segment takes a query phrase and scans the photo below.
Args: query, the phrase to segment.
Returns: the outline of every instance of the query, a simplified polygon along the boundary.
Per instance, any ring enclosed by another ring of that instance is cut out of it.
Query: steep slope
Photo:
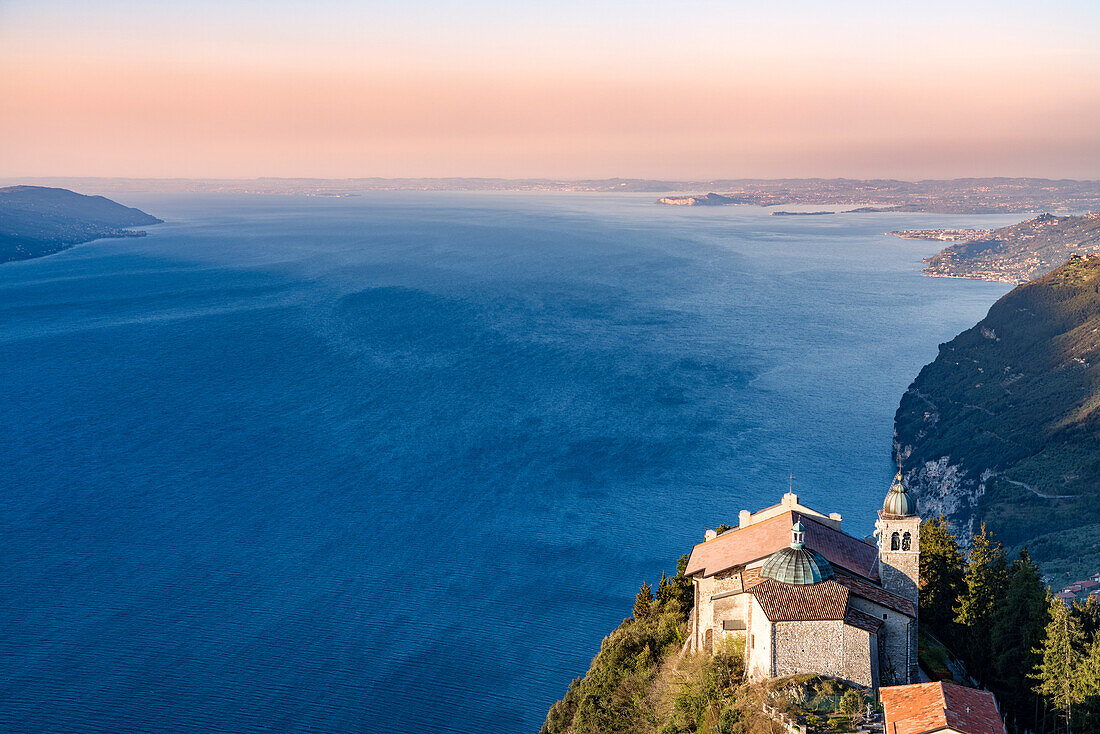
[[[128,227],[156,224],[162,221],[140,210],[127,207],[100,196],[86,196],[64,189],[33,186],[13,186],[0,189],[0,262],[37,257],[53,253],[79,243],[105,237],[139,236],[145,233],[129,231]]]
[[[1100,252],[1100,212],[1079,216],[1056,216],[1045,214],[1027,221],[994,230],[986,236],[957,243],[926,259],[923,273],[934,276],[962,277],[1019,283],[1041,276],[1062,264],[1073,254],[1087,254]]]
[[[985,319],[941,347],[937,359],[923,369],[903,397],[895,418],[895,455],[924,514],[945,512],[957,531],[967,535],[985,521],[1009,546],[1029,545],[1036,560],[1052,570],[1100,561],[1100,256],[1075,257],[1055,271],[1014,289],[993,305]]]

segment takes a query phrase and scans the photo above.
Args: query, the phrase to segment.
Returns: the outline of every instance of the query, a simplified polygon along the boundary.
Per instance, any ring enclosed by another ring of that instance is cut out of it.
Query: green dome
[[[907,491],[902,483],[902,476],[900,470],[896,476],[893,484],[883,504],[883,513],[887,515],[903,517],[916,515],[916,504],[912,498],[908,495]]]
[[[817,552],[804,546],[803,539],[804,528],[800,522],[792,527],[792,544],[772,554],[765,562],[760,572],[761,576],[794,585],[812,585],[831,578],[835,575],[830,563]]]

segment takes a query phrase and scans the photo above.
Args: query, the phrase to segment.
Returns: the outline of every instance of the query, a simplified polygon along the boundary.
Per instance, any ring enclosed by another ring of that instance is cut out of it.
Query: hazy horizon
[[[93,6],[62,0],[6,0],[0,7],[0,177],[141,178],[641,178],[671,180],[840,177],[915,180],[989,176],[1100,179],[1100,6],[1079,0],[1048,3],[936,2],[889,10],[865,0],[828,5],[793,1],[768,9],[702,1],[689,7],[617,2],[562,2],[539,8],[492,1],[431,0],[384,8],[327,0],[306,7],[287,2],[211,1],[149,5],[115,0]]]

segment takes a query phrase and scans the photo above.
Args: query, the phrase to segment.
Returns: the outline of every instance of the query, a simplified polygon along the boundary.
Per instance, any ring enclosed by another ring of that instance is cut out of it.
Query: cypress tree
[[[964,559],[957,540],[950,532],[946,518],[942,515],[938,518],[931,518],[922,522],[920,533],[921,547],[919,577],[919,599],[921,622],[949,641],[955,641],[953,607],[963,590]]]
[[[647,581],[643,583],[637,595],[633,610],[633,615],[636,620],[642,620],[648,618],[652,611],[653,596],[651,588]]]
[[[663,609],[673,594],[672,588],[663,570],[661,576],[657,589],[656,598],[659,607]]]
[[[980,535],[974,536],[967,558],[967,565],[964,576],[965,589],[956,608],[956,621],[962,627],[964,648],[973,674],[983,683],[987,682],[993,665],[993,653],[990,642],[990,631],[993,625],[995,603],[1006,593],[1007,574],[1003,547],[987,529],[983,522]]]
[[[680,577],[685,574],[689,559],[689,553],[685,553],[678,559],[677,566],[677,576]]]

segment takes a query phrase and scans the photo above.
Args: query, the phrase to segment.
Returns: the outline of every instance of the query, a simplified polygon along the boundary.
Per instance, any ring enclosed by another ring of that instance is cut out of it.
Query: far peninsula
[[[162,220],[138,209],[125,206],[102,196],[87,196],[62,188],[20,185],[0,188],[0,263],[46,256],[85,242],[105,238],[145,236],[145,231],[129,229],[133,227],[159,224]]]

